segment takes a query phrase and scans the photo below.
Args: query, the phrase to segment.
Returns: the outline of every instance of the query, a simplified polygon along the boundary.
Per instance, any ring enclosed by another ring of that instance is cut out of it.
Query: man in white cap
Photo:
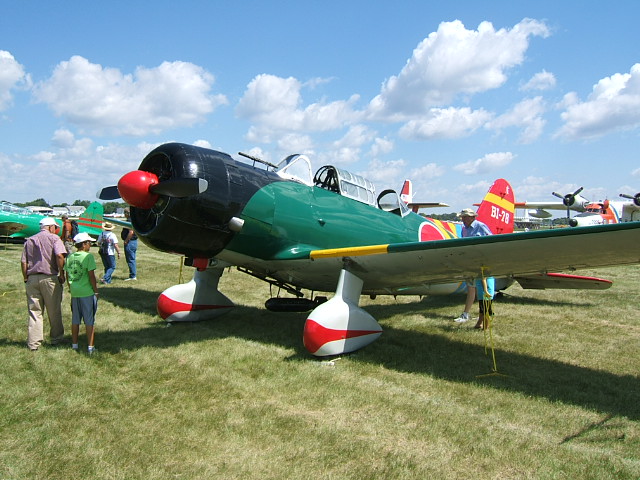
[[[46,309],[49,320],[51,344],[55,345],[61,342],[64,336],[64,330],[61,307],[63,290],[64,276],[63,270],[66,252],[65,246],[57,233],[61,229],[52,217],[45,217],[40,222],[40,232],[26,239],[21,259],[21,267],[26,290],[29,316],[27,345],[30,350],[37,351],[44,339],[43,326],[43,314]]]
[[[458,215],[461,219],[463,224],[462,233],[462,237],[484,236],[493,234],[487,225],[476,219],[477,215],[476,211],[470,208],[465,208]],[[467,296],[463,313],[453,321],[459,323],[463,323],[469,320],[469,313],[474,301],[476,294],[476,289],[473,282],[467,282]]]
[[[87,233],[81,232],[72,239],[77,250],[67,257],[65,265],[66,276],[71,296],[72,324],[72,346],[73,350],[78,350],[78,342],[80,323],[84,321],[86,330],[87,342],[87,350],[90,355],[94,352],[94,328],[98,291],[95,274],[96,264],[94,256],[89,251],[94,240]]]

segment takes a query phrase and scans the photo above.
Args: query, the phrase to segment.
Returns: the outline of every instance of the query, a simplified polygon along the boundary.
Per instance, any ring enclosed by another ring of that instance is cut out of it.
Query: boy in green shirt
[[[77,351],[79,330],[81,321],[84,320],[88,344],[88,353],[92,354],[94,350],[94,330],[95,314],[97,310],[97,286],[95,274],[96,265],[94,257],[89,251],[94,240],[88,234],[83,232],[76,235],[73,240],[77,251],[69,255],[66,260],[64,269],[66,273],[66,278],[71,294],[72,324],[72,348]]]

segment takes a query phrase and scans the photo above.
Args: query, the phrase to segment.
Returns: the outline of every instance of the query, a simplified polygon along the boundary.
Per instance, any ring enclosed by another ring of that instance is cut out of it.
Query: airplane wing
[[[21,231],[27,227],[26,225],[18,222],[12,222],[6,221],[0,223],[0,236],[9,236]]]
[[[412,211],[417,213],[420,208],[430,208],[449,207],[449,205],[445,203],[437,202],[411,202],[407,204],[408,206]]]
[[[556,210],[567,210],[567,206],[562,203],[564,202],[528,202],[515,202],[515,208],[522,209],[533,209]],[[572,210],[576,210],[575,206]]]
[[[364,281],[364,291],[398,292],[416,285],[452,282],[484,275],[499,277],[514,277],[619,265],[640,263],[640,222],[563,229],[543,230],[489,236],[454,239],[439,241],[405,243],[312,251],[305,254],[315,262],[325,263],[335,269],[337,265],[347,263],[350,270]]]
[[[124,227],[131,229],[132,227],[131,222],[125,220],[121,220],[117,218],[113,217],[105,217],[105,220],[111,223]]]

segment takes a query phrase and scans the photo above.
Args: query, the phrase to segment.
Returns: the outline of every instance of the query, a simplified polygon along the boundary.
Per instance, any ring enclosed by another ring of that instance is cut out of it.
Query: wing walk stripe
[[[339,257],[353,255],[368,255],[388,253],[388,245],[371,245],[373,246],[339,248],[335,249],[316,250],[310,252],[310,258],[313,259],[326,258]]]
[[[497,195],[492,193],[488,193],[485,197],[485,201],[492,203],[512,213],[514,212],[515,208],[514,203],[507,200]]]

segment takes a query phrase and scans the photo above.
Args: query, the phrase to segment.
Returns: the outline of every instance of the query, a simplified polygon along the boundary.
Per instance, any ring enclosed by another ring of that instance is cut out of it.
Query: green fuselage
[[[241,232],[235,236],[225,249],[264,260],[295,259],[299,253],[312,250],[418,241],[419,227],[426,219],[412,212],[403,217],[342,196],[318,187],[311,187],[293,182],[275,182],[259,190],[246,205],[240,217],[246,222]]]

